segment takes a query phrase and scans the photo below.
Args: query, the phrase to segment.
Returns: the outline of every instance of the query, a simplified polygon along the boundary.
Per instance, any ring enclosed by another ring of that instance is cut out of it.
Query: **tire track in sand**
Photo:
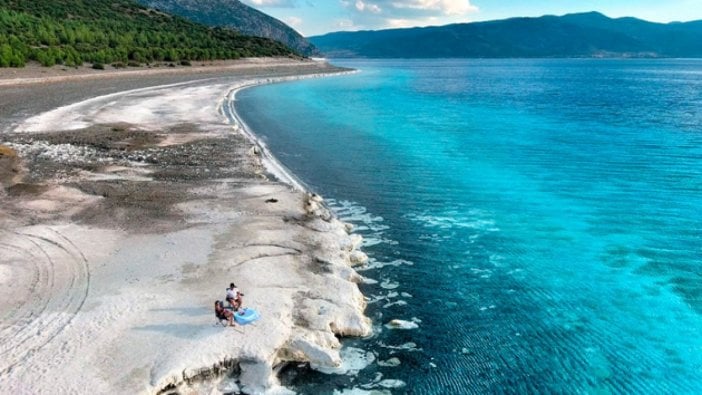
[[[0,249],[7,253],[0,254],[0,281],[8,286],[12,285],[11,294],[5,296],[5,303],[0,306],[2,321],[0,328],[0,376],[10,372],[14,366],[22,363],[48,344],[68,326],[83,306],[88,295],[90,284],[90,274],[86,257],[83,253],[70,239],[54,228],[48,227],[35,227],[26,229],[22,232],[4,232],[0,236]]]

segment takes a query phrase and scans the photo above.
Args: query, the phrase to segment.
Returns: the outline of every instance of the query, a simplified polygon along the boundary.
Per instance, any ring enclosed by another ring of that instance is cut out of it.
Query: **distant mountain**
[[[225,27],[235,29],[243,34],[268,38],[281,42],[303,55],[309,56],[317,53],[313,45],[296,31],[281,21],[244,4],[237,0],[136,0],[143,5],[169,13],[181,16],[196,22],[211,26]]]
[[[649,22],[634,18],[623,18],[613,19],[595,12],[533,18],[519,18],[433,27],[351,32],[338,32],[309,38],[311,42],[324,54],[329,57],[413,58],[481,58],[530,57],[702,57],[702,21],[663,24]]]

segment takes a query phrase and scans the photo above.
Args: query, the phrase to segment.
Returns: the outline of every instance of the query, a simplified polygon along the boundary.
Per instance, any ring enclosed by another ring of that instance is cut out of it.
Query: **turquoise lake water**
[[[370,301],[367,312],[375,324],[372,338],[348,340],[346,353],[360,365],[346,374],[328,375],[296,368],[283,372],[283,382],[303,393],[330,393],[354,388],[418,394],[523,393],[600,393],[683,394],[702,393],[702,60],[359,60],[334,62],[361,70],[357,74],[258,87],[238,93],[237,109],[249,126],[267,142],[273,153],[307,185],[324,196],[342,219],[355,224],[366,239],[365,250],[373,260],[361,274],[378,282],[360,287]],[[418,324],[416,329],[390,329],[384,325],[394,318]]]

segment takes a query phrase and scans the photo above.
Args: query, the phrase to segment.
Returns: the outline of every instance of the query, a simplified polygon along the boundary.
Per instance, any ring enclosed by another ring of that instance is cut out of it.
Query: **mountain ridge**
[[[147,7],[157,9],[164,12],[177,15],[208,26],[223,27],[236,30],[243,34],[267,38],[280,42],[284,44],[303,55],[308,56],[317,54],[316,48],[304,37],[285,23],[237,0],[209,0],[205,2],[197,0],[136,0],[141,4]]]
[[[559,57],[702,57],[702,21],[660,23],[650,22],[632,17],[610,18],[597,11],[559,16],[549,15],[538,17],[517,17],[499,20],[464,23],[436,26],[350,32],[335,32],[308,38],[321,52],[330,57],[407,58],[452,58]]]

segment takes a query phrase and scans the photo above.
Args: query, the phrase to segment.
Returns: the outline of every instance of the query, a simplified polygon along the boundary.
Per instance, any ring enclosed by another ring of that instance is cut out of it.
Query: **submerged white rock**
[[[393,389],[397,389],[402,388],[406,386],[406,383],[401,380],[391,379],[385,379],[380,381],[377,385],[384,388]]]
[[[416,322],[397,319],[394,319],[390,321],[384,326],[389,329],[394,329],[409,330],[418,328],[419,326]]]
[[[332,374],[345,374],[356,375],[360,371],[372,364],[375,360],[375,355],[371,352],[352,347],[347,347],[342,350],[340,354],[341,358],[341,362],[338,366],[332,367],[313,366],[313,368],[325,373]]]
[[[401,361],[396,357],[393,357],[385,361],[379,361],[378,364],[379,366],[388,367],[395,367],[401,365]]]

